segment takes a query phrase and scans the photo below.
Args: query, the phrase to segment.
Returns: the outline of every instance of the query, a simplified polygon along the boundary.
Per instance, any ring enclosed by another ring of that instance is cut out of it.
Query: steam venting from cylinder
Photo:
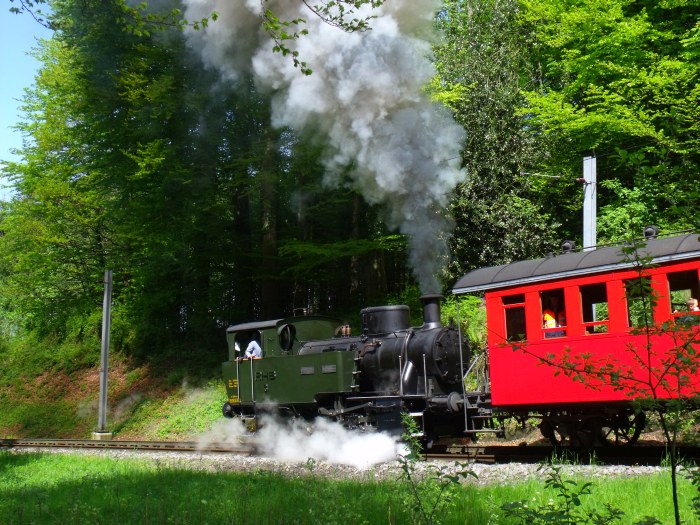
[[[422,328],[436,328],[441,327],[440,314],[440,300],[444,297],[440,294],[427,294],[420,297],[421,302],[423,306],[423,315],[424,323]]]

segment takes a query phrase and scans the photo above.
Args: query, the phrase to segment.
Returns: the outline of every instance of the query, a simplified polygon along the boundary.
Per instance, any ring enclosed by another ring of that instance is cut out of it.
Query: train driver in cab
[[[244,357],[248,359],[258,359],[262,358],[262,351],[258,341],[259,339],[259,334],[256,334],[250,341],[244,353]]]
[[[555,292],[548,296],[546,303],[547,303],[543,310],[543,328],[548,329],[566,326],[565,311],[561,295]],[[565,330],[549,330],[544,333],[545,338],[562,337],[566,335]]]

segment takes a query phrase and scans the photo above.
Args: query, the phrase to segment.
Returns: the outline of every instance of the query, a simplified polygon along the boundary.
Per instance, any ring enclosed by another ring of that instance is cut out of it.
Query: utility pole
[[[577,179],[584,184],[583,205],[583,250],[585,251],[594,249],[596,242],[596,210],[597,188],[596,157],[583,157],[583,178]]]
[[[107,397],[108,361],[108,357],[110,340],[111,318],[111,307],[112,285],[113,281],[112,270],[106,270],[104,276],[104,287],[101,354],[100,371],[100,385],[98,415],[98,430],[92,433],[93,439],[112,439],[112,433],[106,430]]]

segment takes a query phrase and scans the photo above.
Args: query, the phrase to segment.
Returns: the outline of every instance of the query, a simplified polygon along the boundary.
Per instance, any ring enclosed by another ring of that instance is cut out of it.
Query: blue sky
[[[51,32],[39,24],[29,15],[25,13],[18,15],[9,12],[9,2],[2,2],[0,8],[0,71],[3,71],[3,78],[0,84],[0,160],[17,160],[8,151],[21,146],[21,134],[9,128],[19,120],[18,107],[21,103],[17,100],[22,97],[24,88],[31,86],[40,63],[26,54],[36,45],[36,38],[47,38],[51,37]]]

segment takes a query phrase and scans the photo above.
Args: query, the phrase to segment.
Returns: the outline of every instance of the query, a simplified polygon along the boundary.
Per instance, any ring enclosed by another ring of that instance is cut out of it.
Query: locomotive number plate
[[[265,372],[261,371],[257,371],[255,374],[255,380],[258,381],[262,381],[275,380],[277,377],[277,372],[274,370],[273,370]]]

